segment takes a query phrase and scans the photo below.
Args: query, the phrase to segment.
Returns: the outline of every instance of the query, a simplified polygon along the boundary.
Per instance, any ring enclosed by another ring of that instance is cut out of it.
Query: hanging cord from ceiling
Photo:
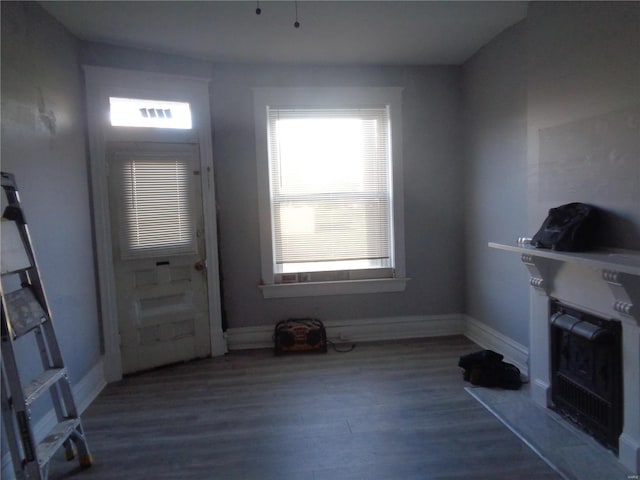
[[[295,11],[295,21],[293,25],[296,28],[300,28],[300,25],[298,13],[298,1],[296,0],[294,1]],[[261,15],[262,11],[259,0],[257,0],[256,3],[256,7],[255,11],[256,15]]]
[[[299,28],[300,27],[300,23],[298,19],[298,2],[297,0],[293,3],[295,4],[295,19],[294,26],[295,28]]]

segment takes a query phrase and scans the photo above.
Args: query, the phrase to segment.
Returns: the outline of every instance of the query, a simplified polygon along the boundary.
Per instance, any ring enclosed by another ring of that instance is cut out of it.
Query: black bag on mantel
[[[547,217],[538,231],[533,237],[530,243],[537,248],[544,248],[562,251],[584,251],[592,249],[595,245],[595,237],[597,226],[597,209],[590,205],[575,202],[550,209]]]
[[[516,366],[503,361],[503,355],[497,353],[491,350],[484,350],[477,352],[461,356],[457,365],[464,369],[463,379],[470,382],[473,385],[488,387],[496,387],[513,390],[517,390],[521,387],[522,383],[520,371]]]

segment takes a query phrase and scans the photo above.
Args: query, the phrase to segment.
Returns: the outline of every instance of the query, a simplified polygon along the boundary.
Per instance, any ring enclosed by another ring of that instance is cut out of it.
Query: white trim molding
[[[264,298],[305,297],[309,296],[359,294],[386,292],[397,292],[404,291],[409,278],[382,278],[378,279],[354,280],[322,282],[306,282],[287,284],[266,284],[259,287],[262,291]]]
[[[465,315],[463,334],[468,338],[483,348],[498,352],[504,356],[504,361],[511,363],[518,367],[522,375],[528,378],[529,351],[528,348],[484,323],[477,320],[469,316]]]
[[[253,87],[258,202],[259,210],[262,282],[259,286],[264,298],[276,298],[323,295],[370,293],[404,291],[406,284],[404,218],[402,127],[402,87]],[[392,205],[391,214],[393,277],[378,279],[372,270],[362,269],[360,276],[369,272],[369,278],[349,278],[353,281],[324,281],[289,284],[277,284],[274,261],[269,160],[267,111],[269,107],[286,108],[375,108],[388,107],[391,126],[391,183]]]
[[[103,359],[101,358],[91,369],[73,388],[73,393],[77,408],[80,413],[84,412],[98,396],[102,390],[106,387],[107,383],[104,374]]]
[[[219,272],[213,162],[210,111],[209,79],[91,66],[84,66],[86,88],[92,199],[98,273],[103,330],[105,375],[108,382],[116,381],[122,378],[122,369],[114,271],[112,260],[112,247],[107,180],[106,150],[108,142],[121,141],[158,141],[176,143],[192,143],[199,145],[203,211],[205,219],[205,249],[209,254],[207,259],[210,338],[210,353],[214,356],[227,353],[222,330],[221,301],[218,285]],[[193,126],[192,130],[181,130],[163,129],[161,133],[153,129],[112,129],[108,121],[109,99],[112,95],[130,98],[151,98],[188,102],[192,108]]]
[[[387,317],[367,319],[335,320],[329,320],[324,322],[329,340],[336,343],[344,343],[378,341],[457,335],[462,334],[464,330],[463,326],[464,316],[460,314],[448,314],[444,315],[419,315],[396,317]],[[237,350],[273,347],[273,340],[274,326],[265,325],[261,326],[232,328],[226,331],[228,345],[230,350]]]
[[[329,320],[324,322],[328,339],[336,343],[365,342],[458,335],[464,335],[482,348],[493,350],[504,355],[505,361],[516,365],[524,376],[528,376],[529,353],[528,348],[484,323],[464,314],[446,314],[444,315],[419,315],[365,319]],[[274,326],[264,325],[260,326],[229,328],[226,333],[229,350],[268,348],[273,347],[273,338]]]

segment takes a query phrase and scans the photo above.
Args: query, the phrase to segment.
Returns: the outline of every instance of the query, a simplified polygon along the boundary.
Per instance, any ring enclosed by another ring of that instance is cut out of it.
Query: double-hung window
[[[403,247],[400,88],[291,89],[255,88],[257,158],[258,165],[262,255],[262,288],[266,297],[356,293],[403,290],[405,284]]]

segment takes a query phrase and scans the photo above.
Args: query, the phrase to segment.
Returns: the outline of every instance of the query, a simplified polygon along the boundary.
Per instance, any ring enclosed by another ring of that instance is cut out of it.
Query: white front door
[[[107,150],[109,189],[109,200],[118,319],[123,375],[159,366],[206,356],[211,354],[206,262],[199,153],[197,144],[135,142],[109,144]]]

